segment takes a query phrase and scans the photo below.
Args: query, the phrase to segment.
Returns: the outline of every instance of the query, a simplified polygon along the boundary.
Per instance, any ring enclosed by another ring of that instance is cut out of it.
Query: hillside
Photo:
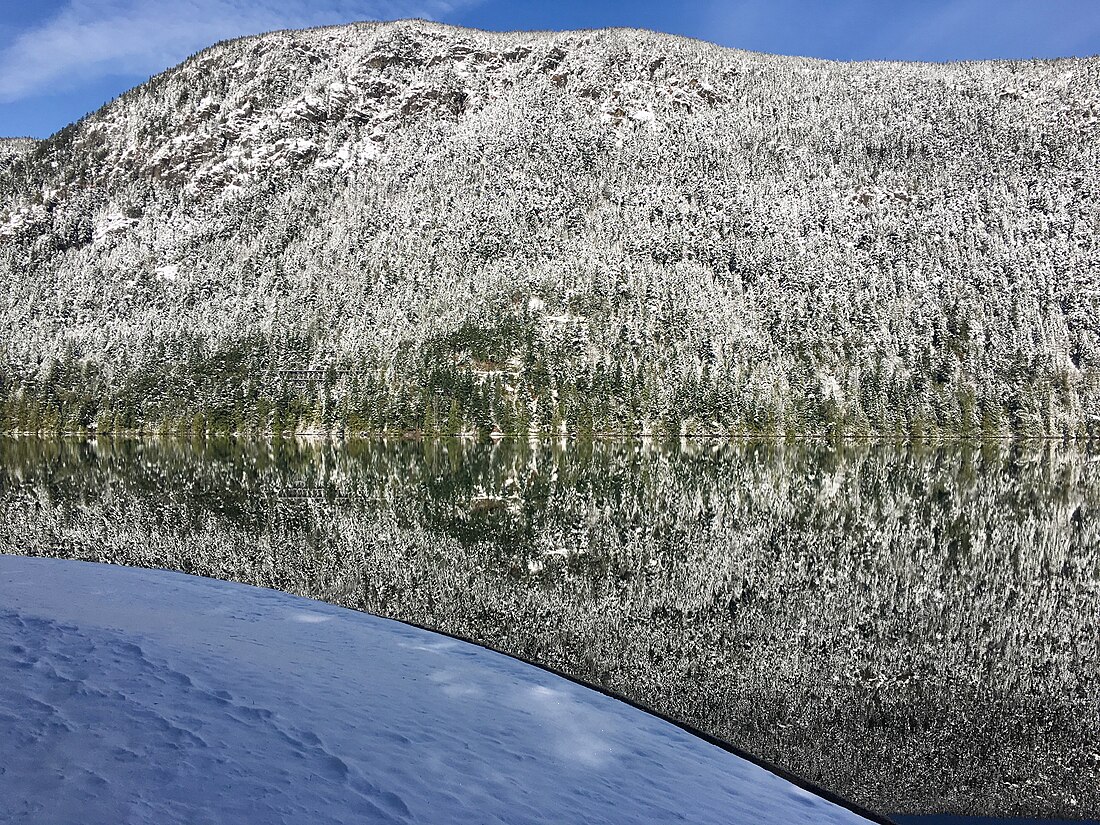
[[[38,141],[32,138],[24,138],[0,137],[0,161],[6,161],[11,157],[28,154],[34,149]]]
[[[406,21],[271,34],[218,44],[44,141],[0,154],[0,390],[5,430],[312,430],[773,432],[1097,434],[1100,430],[1100,59],[952,64],[845,64],[747,53],[690,40],[634,30],[498,34]]]

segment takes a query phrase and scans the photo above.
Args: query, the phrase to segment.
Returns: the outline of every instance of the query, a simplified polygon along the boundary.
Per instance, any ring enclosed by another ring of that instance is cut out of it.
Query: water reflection
[[[417,441],[352,444],[0,440],[0,549],[158,567],[273,587],[446,630],[569,672],[689,721],[874,809],[1079,817],[1100,812],[1100,526],[1100,455],[1065,445],[912,446],[699,442],[681,444]]]

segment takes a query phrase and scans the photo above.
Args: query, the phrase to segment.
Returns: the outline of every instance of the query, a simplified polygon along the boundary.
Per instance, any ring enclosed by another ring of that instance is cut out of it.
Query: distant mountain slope
[[[0,158],[4,158],[28,153],[34,149],[38,142],[36,139],[23,137],[19,138],[15,137],[0,137]]]
[[[406,21],[269,34],[213,46],[31,149],[0,158],[0,356],[4,426],[9,429],[234,429],[700,431],[1087,433],[1100,432],[1100,59],[954,64],[844,64],[752,54],[659,34],[627,30],[498,34]]]

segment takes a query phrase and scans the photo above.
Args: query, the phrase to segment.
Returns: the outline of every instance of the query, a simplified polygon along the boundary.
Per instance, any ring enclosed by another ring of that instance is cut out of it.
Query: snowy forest
[[[0,430],[27,432],[328,433],[809,434],[1095,436],[1100,430],[1100,59],[935,64],[841,63],[755,54],[634,30],[495,34],[412,21],[275,33],[216,44],[43,141],[0,141]]]
[[[492,444],[460,439],[320,440],[100,439],[0,439],[0,547],[10,552],[169,569],[274,588],[456,633],[604,686],[686,721],[875,810],[1084,818],[1100,811],[1100,626],[1100,460],[1075,444],[990,442],[973,445],[850,443],[683,439],[668,450],[640,441],[511,439]]]

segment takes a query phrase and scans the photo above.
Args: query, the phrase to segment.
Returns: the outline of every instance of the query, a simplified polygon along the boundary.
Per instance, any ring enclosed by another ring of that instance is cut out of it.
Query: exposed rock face
[[[844,64],[752,54],[658,34],[623,30],[538,34],[496,34],[404,21],[271,34],[215,45],[40,144],[0,145],[0,355],[5,427],[122,427],[199,420],[202,428],[351,427],[715,431],[743,430],[1094,433],[1100,419],[1100,274],[1096,227],[1100,224],[1100,60],[950,64]],[[330,370],[318,388],[288,390],[278,376],[287,369]],[[475,364],[516,362],[521,368],[508,380],[484,379]]]

